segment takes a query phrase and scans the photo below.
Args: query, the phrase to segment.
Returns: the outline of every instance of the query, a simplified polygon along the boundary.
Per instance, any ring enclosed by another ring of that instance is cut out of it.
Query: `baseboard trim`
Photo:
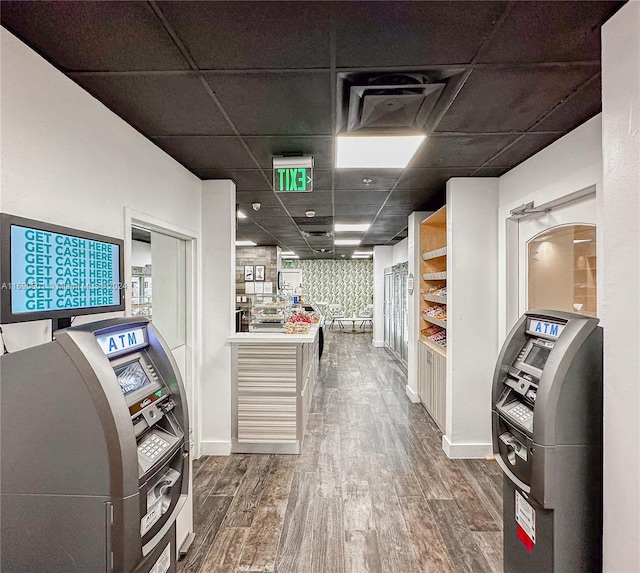
[[[372,343],[374,347],[378,348],[385,347],[384,340],[381,341],[379,340],[372,339]]]
[[[451,459],[482,459],[492,455],[493,452],[491,443],[451,443],[447,436],[443,435],[442,440],[442,448],[446,455]]]
[[[407,396],[412,403],[420,403],[420,398],[417,392],[416,392],[408,385],[405,386],[405,391]]]
[[[231,451],[231,446],[230,442],[210,442],[202,441],[200,444],[200,451],[201,455],[213,455],[226,456],[230,455]]]

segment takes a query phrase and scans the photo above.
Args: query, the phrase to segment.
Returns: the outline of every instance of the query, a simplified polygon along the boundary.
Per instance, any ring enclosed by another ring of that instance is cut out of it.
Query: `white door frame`
[[[200,438],[201,402],[200,398],[201,388],[200,382],[201,374],[201,352],[197,351],[200,346],[202,326],[197,308],[201,288],[200,277],[197,271],[197,256],[200,238],[198,233],[142,212],[125,207],[124,211],[125,227],[124,237],[125,249],[125,262],[124,279],[127,285],[131,282],[131,259],[132,245],[131,230],[132,226],[138,226],[186,241],[185,264],[186,262],[185,277],[186,332],[185,375],[189,382],[190,394],[188,398],[190,402],[190,419],[193,441],[191,454],[193,459],[200,457]],[[125,316],[131,316],[131,302],[130,297],[125,297]]]

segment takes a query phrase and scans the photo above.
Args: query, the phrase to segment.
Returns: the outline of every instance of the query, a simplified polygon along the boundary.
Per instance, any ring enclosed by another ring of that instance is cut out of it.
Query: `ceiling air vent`
[[[413,131],[421,131],[430,118],[440,97],[447,86],[449,79],[455,77],[460,70],[431,70],[422,72],[374,73],[339,74],[339,91],[342,101],[338,108],[338,132],[409,133]]]

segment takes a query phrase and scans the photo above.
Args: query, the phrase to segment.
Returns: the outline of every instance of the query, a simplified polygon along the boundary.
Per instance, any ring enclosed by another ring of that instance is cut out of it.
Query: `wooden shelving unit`
[[[435,294],[438,290],[446,287],[447,271],[447,243],[446,220],[446,207],[442,207],[421,223],[420,240],[421,264],[421,278],[420,282],[421,298],[420,311],[421,319],[421,340],[436,348],[442,353],[446,354],[446,347],[438,344],[428,338],[424,331],[431,326],[435,325],[446,329],[446,318],[427,315],[429,310],[440,306],[446,317],[446,306],[447,300],[446,295]]]

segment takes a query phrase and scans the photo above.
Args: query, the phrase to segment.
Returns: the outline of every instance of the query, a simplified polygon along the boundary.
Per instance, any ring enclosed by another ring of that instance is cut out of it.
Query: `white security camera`
[[[261,203],[257,202],[253,202],[252,205],[253,210],[258,211],[259,211],[261,207]]]

